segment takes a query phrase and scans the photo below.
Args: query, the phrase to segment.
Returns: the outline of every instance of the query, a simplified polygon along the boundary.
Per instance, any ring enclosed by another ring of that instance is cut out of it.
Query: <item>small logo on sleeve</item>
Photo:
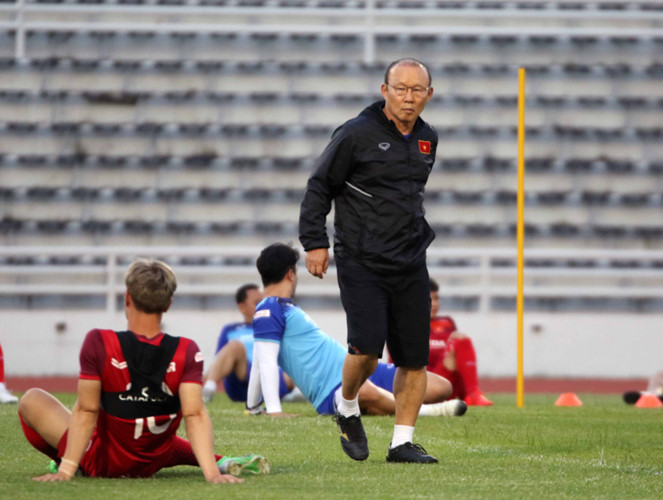
[[[431,152],[431,143],[432,142],[428,141],[419,140],[418,143],[420,152],[424,154],[430,154]]]
[[[256,311],[256,312],[253,317],[253,319],[263,318],[270,317],[270,310],[268,309],[261,309],[263,310]]]

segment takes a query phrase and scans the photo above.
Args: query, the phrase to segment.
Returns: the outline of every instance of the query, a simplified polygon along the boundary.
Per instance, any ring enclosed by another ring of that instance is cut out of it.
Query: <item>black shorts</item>
[[[422,367],[428,364],[429,352],[430,312],[431,308],[428,272],[425,263],[413,270],[403,274],[385,275],[378,274],[364,266],[351,257],[344,254],[343,258],[336,258],[337,275],[342,303],[346,313],[348,333],[348,353],[353,354],[373,354],[381,357],[386,343],[395,366]]]

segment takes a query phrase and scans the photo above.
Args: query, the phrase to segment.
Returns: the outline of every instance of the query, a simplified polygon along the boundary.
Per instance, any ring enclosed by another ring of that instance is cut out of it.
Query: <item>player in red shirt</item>
[[[447,379],[452,383],[453,391],[450,399],[462,399],[470,406],[489,406],[494,404],[485,397],[479,388],[478,382],[476,356],[472,341],[468,336],[458,331],[452,318],[448,316],[437,316],[440,304],[439,295],[439,286],[434,280],[430,278],[431,315],[430,334],[429,342],[430,346],[428,370]]]
[[[245,471],[257,473],[269,471],[269,463],[258,455],[243,457],[222,457],[213,453],[212,424],[202,400],[202,375],[203,359],[195,342],[183,337],[173,337],[160,331],[162,314],[168,310],[177,285],[174,273],[164,262],[140,259],[131,264],[126,277],[125,309],[129,331],[93,330],[87,334],[80,353],[80,372],[76,405],[71,412],[54,397],[41,389],[29,389],[19,402],[19,415],[25,435],[33,446],[59,463],[57,472],[34,478],[39,481],[69,481],[77,471],[86,476],[97,477],[148,477],[162,468],[178,465],[193,465],[201,468],[206,480],[213,483],[235,483],[243,481],[233,476]],[[189,442],[175,434],[183,417]]]

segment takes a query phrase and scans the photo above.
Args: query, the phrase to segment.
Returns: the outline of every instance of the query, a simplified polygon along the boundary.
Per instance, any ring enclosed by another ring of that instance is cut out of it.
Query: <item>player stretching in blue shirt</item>
[[[279,396],[278,369],[282,368],[293,380],[307,399],[313,404],[319,414],[334,414],[335,402],[339,399],[345,350],[338,342],[323,332],[304,311],[290,301],[297,286],[296,264],[299,258],[298,252],[289,246],[277,243],[269,246],[262,251],[257,261],[257,266],[263,282],[265,298],[258,304],[253,318],[254,340],[254,352],[247,398],[247,407],[251,413],[259,413],[264,399],[267,413],[273,416],[288,416],[282,412]],[[391,390],[395,368],[391,365],[380,363],[375,373],[361,388],[359,394],[359,406],[363,413],[375,415],[392,415],[395,411],[394,399]],[[462,415],[467,408],[464,402],[457,400],[443,402],[452,392],[451,384],[445,379],[433,373],[428,373],[428,386],[420,415]]]

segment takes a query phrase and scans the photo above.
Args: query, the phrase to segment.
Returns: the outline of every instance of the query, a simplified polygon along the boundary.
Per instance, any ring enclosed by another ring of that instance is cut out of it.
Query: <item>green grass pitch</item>
[[[612,498],[663,499],[663,409],[639,409],[622,403],[620,396],[579,394],[584,407],[554,407],[555,395],[526,395],[524,408],[517,409],[514,396],[491,394],[496,406],[482,408],[470,407],[465,416],[455,418],[429,417],[419,419],[414,438],[441,461],[436,465],[387,464],[384,457],[392,434],[393,417],[364,417],[371,454],[367,462],[355,463],[342,453],[336,428],[331,418],[317,416],[311,406],[303,403],[284,405],[285,411],[300,413],[297,419],[276,419],[244,416],[242,405],[231,403],[220,393],[208,407],[214,424],[216,452],[230,454],[261,453],[272,461],[272,475],[250,476],[242,485],[207,485],[196,467],[180,467],[164,470],[152,478],[143,480],[77,478],[69,483],[36,483],[31,477],[46,473],[49,460],[31,447],[22,434],[14,405],[0,405],[0,497],[11,500],[59,498],[93,500],[99,498],[134,499],[220,498],[283,499],[311,498],[319,499],[488,498],[492,499],[545,498]],[[68,407],[73,404],[74,395],[58,394]]]

